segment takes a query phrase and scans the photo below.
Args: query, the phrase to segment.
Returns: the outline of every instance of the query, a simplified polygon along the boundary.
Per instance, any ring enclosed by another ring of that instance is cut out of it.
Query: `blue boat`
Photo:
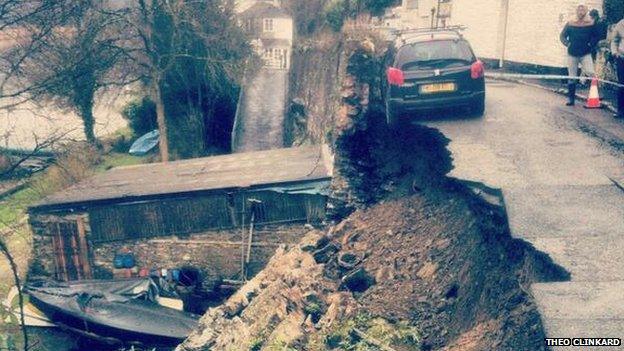
[[[145,155],[152,150],[159,144],[159,140],[160,134],[158,130],[154,130],[137,139],[132,145],[129,151],[130,154],[136,156],[141,156]]]

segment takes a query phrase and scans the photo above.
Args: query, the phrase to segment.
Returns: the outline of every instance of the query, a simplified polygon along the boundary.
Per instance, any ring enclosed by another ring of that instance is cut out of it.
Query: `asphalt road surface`
[[[533,284],[532,290],[542,314],[548,337],[624,337],[624,191],[616,186],[611,179],[624,183],[624,150],[597,138],[585,122],[595,120],[597,124],[607,125],[611,136],[624,134],[624,123],[614,122],[607,110],[585,110],[579,104],[573,108],[564,106],[565,97],[536,88],[505,82],[489,82],[487,88],[487,112],[483,118],[460,118],[455,114],[431,116],[424,123],[441,131],[451,140],[450,146],[455,167],[450,176],[477,181],[503,190],[513,236],[524,239],[552,257],[554,261],[571,273],[571,282]],[[610,349],[602,347],[596,350]]]
[[[242,100],[239,105],[239,111],[237,111],[238,126],[234,128],[232,147],[234,153],[275,149],[284,147],[283,134],[286,102],[288,87],[288,71],[280,69],[262,68],[249,81],[243,89]]]

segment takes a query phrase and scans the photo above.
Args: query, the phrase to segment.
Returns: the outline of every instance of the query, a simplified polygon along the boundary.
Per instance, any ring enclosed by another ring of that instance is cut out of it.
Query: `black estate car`
[[[387,71],[386,112],[388,125],[396,125],[402,117],[406,117],[411,112],[444,108],[467,107],[476,115],[483,115],[485,107],[485,93],[484,64],[476,58],[470,45],[457,30],[449,29],[432,29],[400,32],[394,44],[394,59]]]

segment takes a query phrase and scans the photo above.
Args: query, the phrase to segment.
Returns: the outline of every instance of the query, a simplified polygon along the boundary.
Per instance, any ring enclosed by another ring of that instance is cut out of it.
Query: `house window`
[[[405,9],[410,10],[418,9],[418,0],[404,0],[405,8]]]
[[[273,19],[264,19],[263,24],[263,31],[266,32],[273,32],[274,30],[274,24]]]

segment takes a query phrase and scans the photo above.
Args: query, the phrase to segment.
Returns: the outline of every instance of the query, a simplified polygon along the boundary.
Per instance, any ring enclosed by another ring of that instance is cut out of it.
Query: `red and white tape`
[[[513,79],[520,80],[524,79],[545,80],[583,80],[594,79],[586,76],[577,76],[577,77],[562,75],[551,75],[529,74],[502,73],[491,72],[486,72],[485,74],[486,78],[499,79]],[[624,84],[602,79],[598,79],[599,82],[621,88],[624,88]]]

